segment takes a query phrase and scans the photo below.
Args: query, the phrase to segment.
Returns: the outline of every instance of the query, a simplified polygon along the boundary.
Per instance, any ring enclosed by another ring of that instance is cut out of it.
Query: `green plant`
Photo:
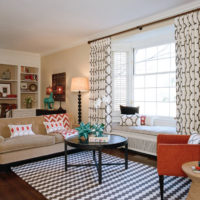
[[[31,104],[33,101],[32,97],[28,96],[25,98],[25,103],[27,104]]]
[[[101,124],[95,124],[91,126],[91,130],[92,134],[93,134],[97,137],[102,137],[103,135],[103,133],[105,125],[103,123]]]
[[[91,135],[91,127],[90,123],[85,124],[82,122],[81,121],[80,125],[81,126],[75,129],[77,130],[79,134],[79,138],[83,137],[82,136],[87,140],[89,136],[90,133]]]

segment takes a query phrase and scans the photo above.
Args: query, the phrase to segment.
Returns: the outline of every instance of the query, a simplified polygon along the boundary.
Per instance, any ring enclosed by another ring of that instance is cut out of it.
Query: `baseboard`
[[[60,152],[48,155],[42,156],[35,158],[28,159],[24,160],[11,163],[7,164],[0,164],[0,171],[10,171],[12,166],[13,167],[20,165],[25,164],[32,162],[35,162],[43,160],[48,159],[55,157],[61,156],[64,155],[64,151],[63,151],[61,152]],[[81,149],[70,149],[72,150],[68,150],[68,154],[76,153],[82,151]]]
[[[133,152],[135,154],[143,156],[150,158],[154,158],[153,159],[157,160],[157,156],[155,155],[150,154],[143,152],[135,151],[137,150],[128,149],[129,152]],[[124,150],[123,146],[121,149],[120,147],[120,149]]]

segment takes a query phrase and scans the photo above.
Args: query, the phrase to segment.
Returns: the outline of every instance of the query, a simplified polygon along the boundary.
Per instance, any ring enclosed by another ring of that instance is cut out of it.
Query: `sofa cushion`
[[[64,142],[64,136],[63,138],[62,134],[54,132],[50,133],[48,135],[56,137],[55,138],[55,143],[58,144],[56,143],[60,143]]]
[[[0,143],[4,141],[4,137],[0,136]]]
[[[159,134],[176,134],[176,129],[175,127],[161,126],[121,126],[116,124],[114,125],[113,126],[113,130],[124,131],[122,132],[127,132],[132,133],[130,132],[137,133],[152,135],[157,136]]]
[[[55,137],[51,136],[37,135],[33,135],[29,136],[22,136],[11,138],[7,138],[2,142],[0,144],[0,153],[4,153],[9,152],[26,149],[39,147],[51,145],[55,144]]]

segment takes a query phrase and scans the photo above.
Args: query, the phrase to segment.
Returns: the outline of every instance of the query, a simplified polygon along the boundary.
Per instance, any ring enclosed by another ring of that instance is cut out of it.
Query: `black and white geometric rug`
[[[160,198],[159,182],[156,168],[145,165],[137,162],[129,161],[129,166],[128,170],[125,170],[123,165],[119,166],[102,166],[102,184],[98,185],[98,175],[95,167],[70,167],[66,173],[65,171],[64,160],[64,156],[54,158],[22,165],[17,167],[13,167],[12,170],[20,177],[38,191],[49,200],[159,200]],[[190,185],[190,180],[186,178],[174,177],[165,177],[165,184],[164,182],[165,191],[164,195],[166,200],[181,200],[186,198]],[[86,151],[68,155],[68,160],[69,164],[92,163],[92,152]],[[123,159],[103,153],[102,156],[103,163],[110,162],[124,162]]]

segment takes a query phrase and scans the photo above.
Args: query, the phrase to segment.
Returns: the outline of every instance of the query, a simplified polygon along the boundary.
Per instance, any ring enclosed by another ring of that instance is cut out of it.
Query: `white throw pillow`
[[[35,134],[32,130],[32,124],[29,124],[25,125],[8,125],[9,129],[10,129],[11,135],[10,137],[13,138],[11,137],[22,136],[31,135],[35,135]]]
[[[195,132],[193,133],[192,134],[189,139],[188,142],[188,144],[200,144],[200,134],[199,134]]]
[[[154,117],[150,116],[146,116],[145,123],[145,125],[149,126],[153,126],[154,124]]]
[[[121,114],[120,121],[120,125],[123,126],[140,126],[140,116],[136,114],[134,115],[129,115]]]
[[[48,134],[54,132],[60,131],[65,129],[63,122],[64,121],[60,121],[56,122],[43,122],[45,126],[47,133]]]

